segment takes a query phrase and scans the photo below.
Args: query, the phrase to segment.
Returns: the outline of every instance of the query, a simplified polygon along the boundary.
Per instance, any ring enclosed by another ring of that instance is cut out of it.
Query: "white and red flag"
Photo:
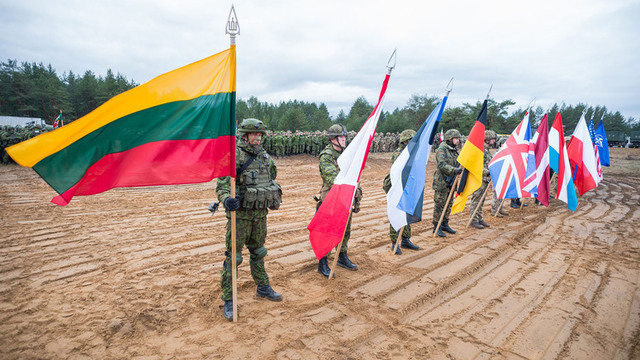
[[[355,193],[360,180],[361,173],[364,168],[379,118],[391,72],[391,67],[384,80],[378,102],[373,111],[355,137],[342,153],[337,160],[340,171],[336,177],[333,185],[307,228],[310,232],[309,238],[316,257],[320,259],[326,255],[341,242],[351,213]]]
[[[600,177],[598,173],[598,169],[596,156],[593,144],[587,126],[584,114],[583,113],[570,140],[567,147],[567,151],[574,179],[574,183],[577,188],[580,195],[582,195],[588,191],[596,187],[600,181]]]

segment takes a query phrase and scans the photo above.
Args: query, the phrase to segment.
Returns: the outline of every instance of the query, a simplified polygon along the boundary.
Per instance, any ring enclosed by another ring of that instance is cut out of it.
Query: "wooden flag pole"
[[[341,248],[344,240],[344,234],[346,233],[346,229],[350,220],[351,220],[351,211],[350,211],[348,220],[344,230],[342,238],[340,242],[336,248],[335,256],[330,269],[330,274],[328,278],[329,280],[332,279],[334,272],[335,267],[336,269],[339,253]]]
[[[233,315],[233,322],[238,322],[238,314],[237,307],[238,303],[237,298],[237,269],[236,220],[236,212],[231,210],[230,216],[232,259],[232,293]],[[236,43],[236,36],[240,34],[240,29],[238,20],[235,11],[234,7],[232,4],[225,29],[225,34],[230,34],[230,47],[235,47]],[[230,177],[230,196],[235,198],[236,194],[235,183],[235,177]],[[234,141],[231,151],[236,151]],[[233,65],[235,70],[235,56]],[[234,77],[234,88],[235,90],[235,75]],[[229,165],[235,167],[236,163]],[[234,117],[232,121],[237,121]]]
[[[487,186],[478,204],[473,212],[467,225],[467,227],[469,227],[475,215],[480,207],[483,203],[489,188],[489,184],[487,184]]]
[[[392,247],[392,255],[395,254],[398,249],[400,242],[401,237],[402,239],[402,234],[404,230],[405,226],[402,226],[399,232],[398,231],[398,236],[399,236],[397,240],[395,245],[393,246]]]
[[[503,204],[506,199],[507,198],[503,198],[498,208],[493,216],[494,216],[498,217],[497,216],[499,212],[502,208]]]
[[[451,189],[444,207],[441,214],[439,221],[433,233],[434,238],[436,234],[441,225],[442,222],[447,208],[455,188],[456,188],[460,179],[461,175],[457,175],[457,176]]]

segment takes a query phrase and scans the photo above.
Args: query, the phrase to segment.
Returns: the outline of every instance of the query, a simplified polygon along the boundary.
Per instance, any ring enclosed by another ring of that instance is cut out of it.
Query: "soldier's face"
[[[454,145],[458,145],[460,140],[459,138],[455,137],[456,138],[452,138],[452,142]]]
[[[262,133],[256,132],[251,132],[253,133],[248,133],[247,138],[247,143],[253,147],[259,147],[261,143],[262,139]]]
[[[344,136],[338,136],[336,139],[339,145],[343,148],[346,146],[346,137]]]

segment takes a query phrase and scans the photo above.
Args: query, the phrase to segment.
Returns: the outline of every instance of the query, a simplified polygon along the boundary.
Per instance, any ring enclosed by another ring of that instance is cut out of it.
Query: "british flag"
[[[529,193],[523,190],[525,176],[527,171],[529,144],[531,137],[530,116],[528,111],[524,116],[521,122],[494,156],[489,164],[489,170],[497,197],[501,199],[508,198],[515,198],[530,197]]]

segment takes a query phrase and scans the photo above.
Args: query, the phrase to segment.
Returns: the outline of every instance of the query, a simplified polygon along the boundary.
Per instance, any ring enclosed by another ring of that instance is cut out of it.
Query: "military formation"
[[[0,156],[0,162],[3,164],[9,164],[14,162],[4,149],[8,147],[29,139],[39,134],[49,130],[47,127],[43,128],[43,127],[34,123],[32,123],[25,126],[18,126],[0,125],[0,147],[1,151]]]
[[[348,132],[343,125],[335,124],[322,132],[269,132],[263,122],[257,119],[246,119],[239,125],[236,147],[236,170],[235,193],[231,188],[233,183],[230,177],[221,178],[217,180],[216,193],[226,212],[227,221],[225,237],[226,246],[220,281],[222,290],[223,314],[226,319],[233,320],[232,277],[232,245],[231,212],[236,213],[236,264],[243,262],[242,250],[245,246],[248,250],[250,271],[256,287],[256,296],[273,301],[282,301],[282,296],[271,287],[264,260],[266,256],[267,215],[270,210],[278,210],[282,199],[282,189],[277,182],[277,167],[274,159],[290,155],[307,154],[318,157],[318,163],[322,185],[316,197],[316,211],[325,199],[340,171],[338,158],[356,134],[352,131]],[[441,140],[434,143],[436,167],[433,176],[432,188],[434,192],[433,232],[442,238],[457,232],[448,224],[452,203],[448,198],[456,178],[463,170],[456,160],[465,138],[457,129],[448,129]],[[468,205],[473,218],[471,224],[475,228],[482,229],[490,226],[483,218],[482,208],[490,178],[487,166],[492,156],[491,151],[499,137],[494,131],[486,130],[485,135],[483,174],[482,186],[473,194]],[[371,152],[393,152],[391,159],[394,163],[417,132],[408,128],[399,134],[377,133],[372,141]],[[411,241],[411,225],[406,225],[399,234],[390,225],[389,236],[392,250],[399,256],[403,248],[415,251],[421,249]],[[336,265],[355,272],[359,268],[348,256],[352,215],[348,220],[340,248],[336,247],[337,255]],[[331,273],[327,255],[319,260],[317,272],[328,279]],[[358,187],[351,210],[352,214],[359,213],[363,190]],[[492,214],[506,217],[507,212],[495,206],[500,202],[494,197],[492,204]],[[388,192],[391,187],[389,174],[383,181],[383,191]]]
[[[263,147],[267,153],[276,158],[282,158],[286,156],[305,154],[311,155],[317,157],[320,153],[331,142],[327,130],[324,131],[306,132],[298,131],[294,132],[290,131],[281,131],[275,132],[267,131],[263,140]],[[398,145],[399,133],[376,133],[372,142],[370,152],[392,152]],[[347,146],[355,135],[355,131],[348,131],[346,136]]]

